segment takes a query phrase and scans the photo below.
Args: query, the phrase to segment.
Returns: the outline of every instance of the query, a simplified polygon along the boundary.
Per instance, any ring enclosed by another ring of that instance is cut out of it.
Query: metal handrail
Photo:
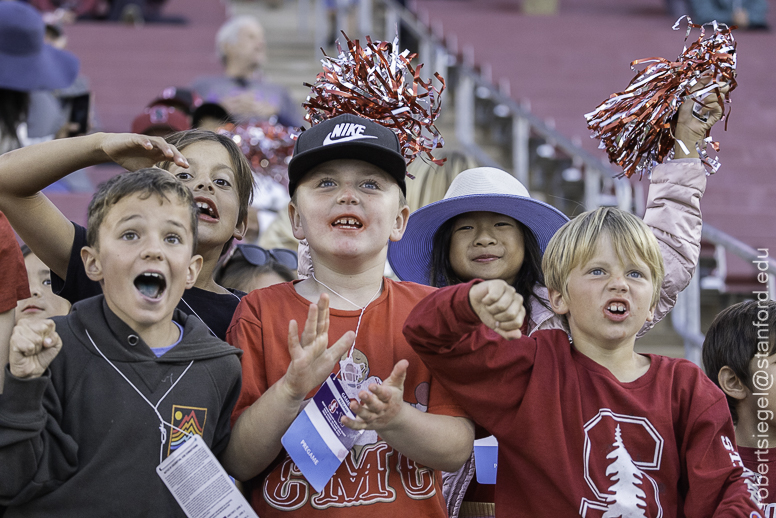
[[[709,224],[704,222],[702,234],[704,239],[716,245],[721,245],[727,250],[735,254],[748,262],[765,262],[768,266],[766,270],[760,270],[769,274],[769,282],[774,282],[776,275],[776,259],[768,257],[762,259],[758,250]],[[775,290],[769,288],[769,292],[773,294]]]
[[[419,39],[424,59],[435,59],[436,70],[442,73],[449,65],[447,56],[454,56],[454,65],[459,72],[458,91],[454,92],[456,101],[456,133],[463,148],[484,165],[500,166],[473,140],[474,130],[473,101],[475,91],[484,88],[495,103],[506,106],[513,121],[513,174],[528,186],[527,158],[528,154],[528,139],[531,133],[542,137],[564,152],[576,165],[585,167],[585,205],[590,209],[600,205],[601,181],[606,178],[612,178],[619,173],[602,158],[591,154],[536,115],[486,78],[474,65],[472,48],[459,54],[455,40],[446,40],[442,34],[436,34],[413,13],[395,0],[361,0],[360,31],[365,34],[372,34],[373,3],[378,2],[387,10],[383,38],[391,40],[400,22]],[[684,340],[686,357],[700,365],[700,350],[704,337],[700,329],[700,283],[695,275],[686,290],[679,294],[676,305],[672,312],[672,323],[675,330]],[[733,237],[706,223],[702,232],[703,239],[724,248],[748,261],[759,260],[757,250]],[[767,258],[768,290],[771,299],[776,295],[776,260]],[[633,197],[626,184],[622,189],[617,183],[618,206],[629,210]],[[428,79],[432,67],[423,70]]]
[[[699,365],[701,361],[701,351],[704,339],[700,324],[700,284],[696,274],[689,286],[678,296],[677,303],[671,313],[672,323],[673,328],[683,339],[685,343],[685,357]],[[767,268],[761,271],[767,274],[767,292],[772,300],[776,294],[776,260],[770,257],[762,258],[758,250],[727,234],[708,223],[703,223],[702,238],[712,244],[721,246],[748,262],[754,263],[756,261],[767,264]]]
[[[399,22],[419,39],[421,51],[427,52],[421,59],[430,60],[435,56],[435,69],[441,73],[448,67],[447,56],[452,56],[459,75],[458,90],[463,90],[462,95],[455,91],[455,108],[456,134],[462,147],[484,165],[500,166],[473,140],[474,130],[473,104],[474,91],[485,89],[493,102],[506,107],[513,121],[512,174],[530,189],[528,174],[529,139],[531,134],[539,136],[550,142],[572,160],[576,166],[584,168],[585,194],[585,207],[592,208],[599,206],[603,179],[615,177],[618,172],[603,158],[594,155],[557,130],[549,123],[533,113],[495,85],[475,67],[472,48],[465,48],[459,54],[456,41],[435,33],[413,13],[394,0],[361,0],[362,5],[378,2],[386,9],[385,38],[392,38]],[[633,195],[625,189],[615,189],[619,207],[629,210]],[[362,24],[361,31],[371,29],[371,24]],[[425,67],[424,71],[429,77],[432,67]]]

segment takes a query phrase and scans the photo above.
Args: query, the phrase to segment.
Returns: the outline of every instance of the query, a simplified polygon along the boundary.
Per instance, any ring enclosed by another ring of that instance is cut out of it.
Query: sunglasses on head
[[[255,266],[262,266],[272,261],[274,261],[288,268],[293,271],[297,271],[298,263],[297,253],[291,250],[279,248],[268,250],[256,245],[245,244],[236,245],[230,260],[238,253],[249,263]]]

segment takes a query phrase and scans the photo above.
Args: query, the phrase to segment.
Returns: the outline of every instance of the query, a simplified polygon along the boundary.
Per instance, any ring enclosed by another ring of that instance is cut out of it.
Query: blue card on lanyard
[[[478,484],[495,484],[497,477],[498,451],[498,441],[493,435],[485,438],[474,441],[474,449],[476,476]]]
[[[281,442],[289,455],[311,485],[320,493],[347,455],[362,431],[353,430],[342,425],[340,420],[343,415],[354,418],[348,406],[350,401],[339,381],[332,374],[308,403],[283,436]]]

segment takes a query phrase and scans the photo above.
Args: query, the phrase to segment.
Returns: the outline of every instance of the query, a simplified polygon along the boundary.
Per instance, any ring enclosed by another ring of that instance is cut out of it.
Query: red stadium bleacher
[[[611,94],[624,89],[634,74],[628,66],[632,60],[656,56],[675,59],[683,49],[685,31],[671,31],[674,19],[667,14],[663,0],[568,0],[560,3],[559,13],[554,16],[525,16],[520,13],[520,3],[500,0],[417,0],[416,9],[433,27],[441,23],[446,38],[454,34],[460,48],[471,45],[477,65],[490,64],[495,85],[505,78],[510,82],[512,98],[530,100],[532,111],[542,118],[553,119],[558,130],[570,137],[579,137],[585,148],[603,157],[603,152],[597,149],[598,141],[590,139],[583,116]],[[733,103],[727,133],[719,123],[711,133],[721,145],[722,170],[711,178],[702,205],[705,221],[755,248],[766,248],[776,255],[776,181],[773,174],[776,160],[776,106],[772,93],[776,74],[772,65],[776,39],[775,32],[736,30],[734,35],[738,43],[738,87],[732,94]],[[728,290],[748,290],[747,280],[754,280],[753,265],[727,253]],[[776,13],[772,7],[769,17],[771,27],[776,26]],[[697,30],[690,38],[698,38]]]
[[[215,34],[226,18],[226,4],[215,0],[170,0],[165,7],[165,15],[185,17],[186,24],[147,24],[138,27],[106,22],[79,22],[66,28],[69,49],[81,59],[81,72],[88,77],[95,98],[101,129],[113,132],[129,132],[132,119],[167,86],[188,86],[196,76],[221,73],[221,68],[215,52]]]

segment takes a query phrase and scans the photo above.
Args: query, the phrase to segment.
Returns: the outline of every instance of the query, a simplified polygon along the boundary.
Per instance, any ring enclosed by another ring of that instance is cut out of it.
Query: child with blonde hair
[[[549,243],[542,262],[552,310],[563,317],[569,329],[538,330],[529,337],[523,336],[524,300],[504,280],[474,281],[438,290],[416,306],[405,324],[404,335],[432,372],[475,421],[494,434],[499,442],[499,470],[496,488],[496,504],[500,516],[760,516],[742,476],[743,469],[735,448],[735,434],[724,396],[691,361],[634,352],[636,334],[654,316],[665,271],[659,246],[648,226],[634,216],[614,208],[603,208],[584,214],[564,225]]]
[[[393,281],[383,276],[388,242],[401,239],[409,212],[405,199],[405,163],[395,133],[368,119],[346,114],[323,121],[300,135],[289,167],[290,217],[295,237],[308,240],[314,272],[309,278],[253,291],[240,304],[228,332],[228,341],[244,350],[242,392],[233,414],[234,427],[224,460],[226,469],[249,486],[252,507],[264,518],[293,512],[300,516],[364,516],[392,518],[401,515],[445,518],[447,514],[439,471],[455,471],[468,459],[473,446],[473,425],[450,395],[435,381],[401,334],[401,326],[414,304],[435,289],[429,287]],[[284,449],[280,440],[307,401],[337,366],[355,418],[344,421],[345,426],[364,431],[325,487],[317,492]]]

